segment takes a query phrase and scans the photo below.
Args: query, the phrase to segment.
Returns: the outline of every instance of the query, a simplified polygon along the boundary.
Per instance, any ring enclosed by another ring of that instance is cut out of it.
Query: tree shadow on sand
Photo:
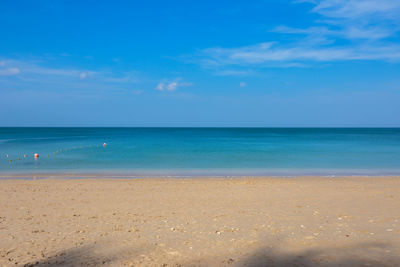
[[[134,248],[127,250],[123,250],[113,249],[109,247],[100,246],[92,245],[83,246],[75,248],[71,248],[66,250],[61,251],[55,254],[42,259],[22,265],[27,267],[62,266],[102,266],[104,265],[113,266],[113,262],[120,261],[128,255],[130,257],[136,257],[141,253],[145,253],[145,251],[139,250]]]
[[[343,247],[328,247],[304,250],[304,251],[296,253],[290,253],[268,247],[256,251],[248,257],[237,262],[234,266],[246,266],[250,267],[269,266],[301,266],[305,267],[322,266],[330,267],[343,266],[400,266],[400,256],[391,254],[391,246],[386,243],[378,242],[370,242],[368,243],[362,243],[355,245]]]
[[[125,251],[97,249],[95,245],[69,249],[58,253],[45,259],[28,263],[23,266],[36,266],[41,267],[48,266],[119,266],[124,265],[123,262],[131,262],[134,264],[126,266],[233,266],[246,266],[250,267],[269,266],[301,266],[305,267],[322,266],[330,267],[337,266],[400,266],[400,257],[397,255],[394,256],[387,253],[392,248],[388,244],[377,242],[372,242],[343,247],[327,247],[305,250],[301,252],[284,252],[283,250],[268,246],[246,255],[231,255],[225,258],[218,256],[211,258],[185,259],[181,258],[170,258],[160,263],[154,258],[149,261],[140,261],[138,258],[144,254],[150,255],[152,250],[135,250]]]

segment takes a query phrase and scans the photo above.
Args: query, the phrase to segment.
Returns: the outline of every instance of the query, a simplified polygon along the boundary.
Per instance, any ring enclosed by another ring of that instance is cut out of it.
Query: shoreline
[[[392,179],[400,181],[400,175],[353,175],[329,175],[325,176],[319,175],[275,176],[194,176],[123,176],[119,175],[111,176],[106,174],[102,175],[94,174],[90,175],[86,174],[85,175],[75,174],[72,175],[68,174],[44,174],[36,175],[38,174],[26,175],[0,175],[0,181],[44,181],[94,181],[118,182],[129,181],[163,181],[167,182],[182,181],[206,181],[211,180],[223,182],[228,181],[254,180],[258,181],[267,180],[296,180],[301,181],[322,180],[347,180],[351,181],[362,180],[373,180],[377,181],[379,179],[385,180],[390,180]]]
[[[259,179],[266,178],[317,178],[315,177],[324,178],[374,178],[378,177],[383,178],[400,178],[400,174],[394,173],[386,174],[388,173],[376,174],[301,174],[303,173],[286,175],[278,174],[268,174],[256,175],[252,174],[246,175],[240,174],[234,175],[228,174],[224,175],[200,174],[179,175],[167,174],[163,175],[159,174],[134,174],[113,172],[107,173],[109,172],[103,173],[102,172],[96,173],[85,173],[87,172],[79,173],[58,172],[50,173],[45,172],[43,173],[5,173],[0,171],[0,180],[17,179],[27,180],[32,179],[38,179],[36,180],[44,179],[48,180],[55,179],[110,179],[114,180],[122,179],[120,180],[131,179],[215,179],[240,179],[255,178]]]
[[[289,180],[325,179],[327,180],[332,179],[396,179],[400,179],[400,175],[373,175],[369,176],[365,175],[356,175],[352,176],[346,175],[329,175],[325,176],[317,175],[319,176],[314,175],[306,176],[308,175],[288,176],[119,176],[101,175],[103,176],[95,175],[63,175],[28,175],[4,176],[0,175],[0,181],[38,181],[43,180],[47,181],[70,180],[90,180],[94,181],[99,180],[107,181],[142,180],[161,180],[159,181],[168,180],[172,181],[177,180],[177,181],[188,180],[238,180],[249,179],[260,180],[264,179]]]
[[[398,266],[400,262],[400,181],[399,177],[350,177],[342,178],[306,177],[287,179],[269,177],[252,178],[155,179],[44,179],[38,180],[0,179],[0,266],[88,266],[273,266]]]

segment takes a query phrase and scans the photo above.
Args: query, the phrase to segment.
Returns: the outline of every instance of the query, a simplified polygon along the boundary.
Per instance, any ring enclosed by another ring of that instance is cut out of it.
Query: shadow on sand
[[[393,256],[390,252],[390,245],[384,243],[374,242],[370,242],[346,247],[336,248],[329,247],[305,250],[301,252],[295,253],[284,252],[270,246],[258,250],[247,255],[230,255],[230,257],[216,256],[212,258],[187,259],[179,258],[168,258],[160,256],[160,258],[153,258],[149,257],[144,261],[140,258],[145,251],[132,253],[132,251],[128,253],[120,251],[109,251],[105,254],[103,250],[98,250],[93,246],[85,246],[78,248],[69,249],[46,258],[47,259],[32,262],[24,265],[25,266],[101,266],[105,265],[110,266],[210,266],[246,266],[250,267],[267,266],[301,266],[305,267],[318,266],[325,266],[329,267],[338,266],[400,266],[400,256],[397,255]]]
[[[37,267],[48,266],[102,266],[104,265],[113,266],[113,263],[121,261],[122,257],[128,256],[133,258],[138,257],[139,251],[133,249],[128,251],[117,250],[111,248],[105,249],[104,246],[96,246],[96,244],[92,244],[75,248],[68,249],[47,257],[43,259],[31,262],[23,265],[29,267],[33,266]]]
[[[333,267],[340,266],[400,266],[400,257],[397,255],[393,256],[390,252],[391,246],[385,243],[377,242],[370,242],[344,247],[328,247],[304,250],[302,252],[294,253],[283,252],[283,251],[268,247],[269,248],[260,249],[253,253],[248,257],[237,262],[236,266],[246,266],[250,267],[267,266],[302,266],[306,267],[319,266]]]

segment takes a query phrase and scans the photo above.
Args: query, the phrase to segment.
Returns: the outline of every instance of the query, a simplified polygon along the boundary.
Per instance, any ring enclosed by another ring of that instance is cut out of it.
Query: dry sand
[[[0,266],[51,266],[55,265],[72,266],[270,266],[400,266],[400,177],[338,178],[299,177],[295,178],[253,178],[154,179],[122,180],[98,179],[68,180],[0,180]]]

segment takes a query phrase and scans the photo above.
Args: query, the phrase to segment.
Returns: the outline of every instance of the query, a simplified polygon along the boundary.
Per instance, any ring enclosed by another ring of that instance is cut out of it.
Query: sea
[[[314,175],[331,176],[354,175],[400,175],[400,128],[41,128],[14,128],[2,127],[0,131],[0,175],[32,174],[108,175],[112,177],[178,177],[219,176],[223,177],[246,176],[291,176]],[[38,157],[33,157],[36,152]]]

